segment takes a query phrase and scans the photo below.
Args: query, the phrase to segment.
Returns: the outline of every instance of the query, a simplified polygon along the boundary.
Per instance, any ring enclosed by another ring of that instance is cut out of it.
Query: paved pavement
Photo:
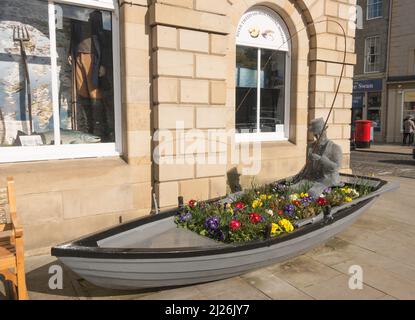
[[[64,284],[62,290],[50,290],[48,286],[49,276],[49,267],[59,263],[51,256],[36,256],[27,258],[26,263],[29,294],[31,299],[250,299],[415,299],[415,228],[414,201],[415,179],[392,175],[404,172],[399,170],[415,168],[413,163],[394,164],[386,162],[387,168],[382,161],[395,160],[403,161],[402,155],[389,155],[381,154],[376,157],[364,155],[360,152],[352,152],[352,165],[358,173],[369,174],[370,170],[388,180],[398,180],[401,184],[400,190],[381,196],[376,204],[361,217],[356,223],[333,239],[301,256],[234,278],[198,285],[154,291],[135,291],[131,292],[108,290],[96,287],[64,268]],[[348,285],[350,277],[349,268],[356,265],[363,268],[363,289],[350,290]],[[382,174],[386,170],[393,172]]]
[[[405,154],[411,154],[411,156],[413,151],[412,151],[415,146],[404,146],[397,144],[372,144],[370,148],[356,148],[357,151],[376,153],[386,153]]]

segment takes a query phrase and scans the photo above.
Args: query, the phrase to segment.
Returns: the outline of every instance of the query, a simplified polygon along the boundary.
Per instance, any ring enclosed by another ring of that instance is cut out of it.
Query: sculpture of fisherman
[[[310,124],[309,131],[312,132],[316,140],[309,145],[307,155],[308,156],[306,165],[297,175],[292,178],[292,182],[296,183],[290,187],[294,189],[304,188],[306,186],[311,186],[307,193],[316,198],[320,196],[326,188],[337,186],[341,185],[339,171],[342,161],[342,152],[341,147],[330,140],[327,137],[326,131],[324,127],[325,123],[323,118],[319,118],[311,121]]]

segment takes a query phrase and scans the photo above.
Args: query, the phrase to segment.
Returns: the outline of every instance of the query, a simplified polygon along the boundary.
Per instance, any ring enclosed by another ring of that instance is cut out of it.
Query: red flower
[[[195,207],[197,202],[195,201],[197,200],[191,200],[188,202],[188,206],[191,208],[194,208]]]
[[[250,222],[254,224],[255,224],[262,221],[262,216],[257,213],[251,213],[249,214]]]
[[[240,229],[241,225],[240,221],[236,220],[231,220],[229,224],[229,226],[231,230],[231,231],[235,231],[239,229]]]
[[[302,203],[298,200],[293,200],[292,203],[297,206],[300,206],[301,204]]]
[[[237,202],[234,206],[235,208],[241,210],[245,208],[245,204],[242,202]]]
[[[318,202],[316,203],[320,206],[324,206],[328,204],[327,200],[325,200],[327,199],[323,197],[319,197],[316,202]]]
[[[282,215],[283,214],[283,210],[278,210],[278,215]]]

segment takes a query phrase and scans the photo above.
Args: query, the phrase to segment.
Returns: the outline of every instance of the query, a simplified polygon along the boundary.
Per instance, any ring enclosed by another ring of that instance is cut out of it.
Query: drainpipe
[[[389,98],[389,94],[387,81],[389,76],[390,53],[391,35],[392,14],[393,2],[395,0],[390,0],[389,2],[388,23],[387,46],[387,55],[386,59],[385,80],[384,86],[385,90],[385,99],[386,101],[384,102],[385,110],[383,117],[384,121],[384,128],[387,130],[383,130],[383,137],[382,137],[385,142],[387,142],[387,137],[389,129],[387,123],[387,118],[389,117],[385,117],[385,113],[389,112],[388,104]]]

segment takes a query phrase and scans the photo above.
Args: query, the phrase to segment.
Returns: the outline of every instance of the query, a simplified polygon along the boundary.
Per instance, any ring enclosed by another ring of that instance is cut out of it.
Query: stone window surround
[[[263,169],[257,177],[259,181],[269,181],[276,178],[270,176],[267,172],[271,167],[275,170],[278,177],[282,177],[288,173],[293,174],[297,169],[301,169],[301,166],[305,159],[302,151],[306,149],[307,139],[308,106],[309,74],[309,64],[308,60],[309,48],[309,40],[306,30],[291,39],[291,75],[290,105],[290,127],[288,139],[285,141],[269,141],[261,143],[261,160]],[[289,1],[283,1],[287,4],[285,8],[270,3],[265,6],[279,14],[287,26],[290,34],[293,34],[304,25],[300,15]],[[251,6],[239,6],[237,10],[231,12],[231,32],[229,36],[229,48],[235,47],[235,34],[241,16],[251,8],[259,4],[263,4],[259,1],[251,1]],[[234,73],[227,77],[228,89],[228,100],[231,106],[235,105],[234,100],[235,80]],[[236,60],[235,49],[228,53],[230,62]],[[246,184],[251,177],[241,177],[242,184]],[[288,170],[282,168],[290,163]],[[234,125],[234,115],[233,120],[232,125]],[[288,12],[292,13],[290,16]]]

